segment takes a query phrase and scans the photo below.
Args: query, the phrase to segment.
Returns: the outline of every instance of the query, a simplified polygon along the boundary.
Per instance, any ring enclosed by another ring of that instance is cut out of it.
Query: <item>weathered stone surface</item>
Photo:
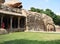
[[[42,13],[41,14],[36,12],[32,12],[30,11],[28,12],[28,15],[27,15],[27,25],[28,25],[28,28],[30,31],[47,31],[52,29],[53,32],[55,29],[54,23],[52,18],[45,14],[43,14]],[[49,25],[49,26],[48,25]],[[48,27],[48,28],[47,28]]]
[[[28,13],[29,15],[27,17],[27,21],[28,29],[31,31],[38,31],[42,30],[43,25],[42,27],[41,23],[42,25],[41,20],[41,16],[35,12],[30,12]]]
[[[7,34],[8,33],[6,29],[0,29],[0,34]]]
[[[5,2],[4,5],[9,7],[18,8],[22,8],[22,2],[20,2],[16,0],[17,1],[12,0],[11,1]]]
[[[9,7],[4,5],[0,5],[0,10],[8,11],[18,13],[22,14],[22,10],[21,9]]]
[[[60,26],[59,25],[55,25],[57,33],[58,32],[60,32]]]
[[[47,32],[50,29],[53,27],[53,29],[52,30],[55,30],[55,25],[52,18],[51,17],[45,14],[42,14],[42,20],[43,20]],[[49,26],[48,25],[49,25]],[[48,28],[47,27],[48,27]]]
[[[48,24],[47,25],[47,31],[56,31],[55,26],[56,25]]]

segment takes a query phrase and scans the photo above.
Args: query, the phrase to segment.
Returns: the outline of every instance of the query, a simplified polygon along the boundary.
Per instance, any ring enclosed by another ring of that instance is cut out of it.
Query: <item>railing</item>
[[[0,3],[0,10],[8,11],[18,13],[22,14],[22,9],[16,8],[8,7],[4,5],[1,5]]]

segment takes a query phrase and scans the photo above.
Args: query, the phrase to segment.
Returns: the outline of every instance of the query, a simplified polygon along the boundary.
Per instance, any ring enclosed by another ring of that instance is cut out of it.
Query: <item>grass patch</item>
[[[17,33],[12,33],[4,35],[0,35],[0,44],[60,44],[60,34],[52,33],[45,33],[39,32],[41,33],[37,32],[15,32]]]

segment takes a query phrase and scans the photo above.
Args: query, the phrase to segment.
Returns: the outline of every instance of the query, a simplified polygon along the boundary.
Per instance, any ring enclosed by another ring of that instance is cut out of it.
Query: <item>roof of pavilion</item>
[[[26,17],[27,16],[19,13],[17,13],[8,11],[0,10],[0,13],[2,13],[6,15],[6,14],[9,15],[18,16],[22,16]]]

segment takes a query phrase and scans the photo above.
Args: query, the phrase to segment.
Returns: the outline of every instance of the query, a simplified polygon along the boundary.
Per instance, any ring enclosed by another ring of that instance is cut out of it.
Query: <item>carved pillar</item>
[[[20,17],[18,17],[18,29],[20,29]]]
[[[18,29],[20,32],[20,17],[18,17]]]
[[[12,33],[12,15],[10,18],[10,27]]]

